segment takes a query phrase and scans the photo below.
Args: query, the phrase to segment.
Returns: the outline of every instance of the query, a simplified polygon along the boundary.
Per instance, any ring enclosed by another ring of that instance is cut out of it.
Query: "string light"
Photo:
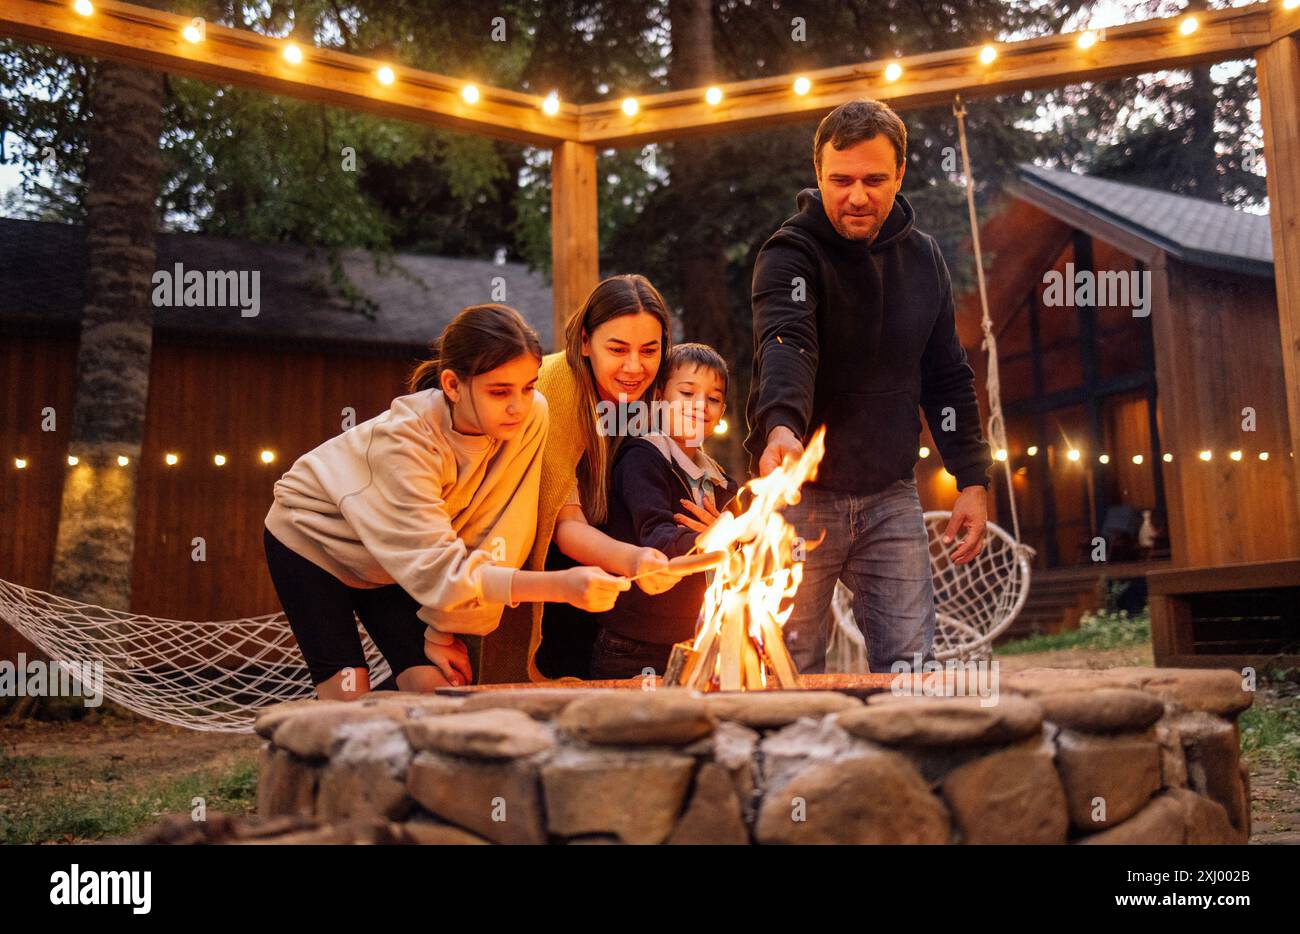
[[[1230,458],[1234,461],[1238,461],[1242,460],[1243,454],[1242,450],[1234,450],[1229,453]]]
[[[1287,10],[1294,10],[1300,7],[1300,0],[1284,0],[1283,4],[1283,8]]]
[[[1263,461],[1267,461],[1269,458],[1269,452],[1265,451],[1261,451],[1258,455],[1259,460]],[[1300,0],[1297,0],[1297,3],[1300,3]]]
[[[79,462],[79,458],[74,455],[69,455],[67,458],[67,462],[68,466],[77,466]]]
[[[992,45],[985,45],[979,54],[979,61],[985,65],[989,65],[997,59],[998,55],[997,49]]]
[[[919,450],[919,455],[921,459],[928,458],[931,452],[929,446],[922,446]]]
[[[1088,30],[1079,35],[1077,42],[1078,47],[1082,50],[1087,50],[1096,44],[1098,37],[1095,31]]]
[[[1067,458],[1073,462],[1078,462],[1081,457],[1080,451],[1076,449],[1070,449],[1067,453]]]
[[[14,461],[15,468],[20,470],[25,469],[28,465],[27,459],[22,457],[17,457]]]
[[[720,419],[718,423],[713,430],[715,434],[722,435],[726,434],[729,426],[725,419]]]
[[[999,448],[995,453],[995,459],[1000,462],[1004,462],[1007,460],[1008,454],[1007,450],[1003,448]]]
[[[1167,452],[1162,455],[1162,459],[1165,463],[1169,463],[1173,461],[1173,457],[1172,453]]]
[[[468,104],[473,105],[479,102],[480,98],[480,92],[476,85],[472,84],[467,84],[462,88],[461,95],[464,101]]]
[[[804,76],[798,76],[793,83],[793,90],[796,95],[803,96],[807,95],[811,88],[811,80]]]
[[[1102,453],[1098,458],[1099,462],[1104,465],[1109,464],[1110,458],[1108,454]]]
[[[303,60],[303,54],[299,46],[293,42],[289,42],[284,46],[282,54],[285,60],[291,64],[296,65],[300,64]]]
[[[192,44],[196,44],[202,41],[204,37],[202,28],[198,25],[199,20],[197,19],[183,28],[182,35],[186,40]]]
[[[261,451],[260,456],[262,463],[266,464],[270,464],[274,462],[276,458],[275,452],[269,449],[265,449]]]
[[[378,68],[376,72],[376,78],[382,85],[392,85],[395,80],[395,74],[392,68],[386,64]]]
[[[129,457],[120,454],[117,458],[117,462],[118,466],[123,467],[128,466],[130,462]]]
[[[178,454],[169,452],[165,454],[164,461],[167,466],[175,466],[179,460]]]
[[[1132,463],[1136,465],[1141,465],[1144,461],[1144,456],[1141,454],[1135,454],[1132,458]]]
[[[1032,445],[1027,448],[1027,455],[1032,457],[1037,455],[1038,451],[1038,445]]]
[[[1199,457],[1202,461],[1209,462],[1212,458],[1212,451],[1207,449],[1199,452]]]
[[[221,467],[225,465],[227,461],[226,455],[219,453],[214,455],[213,462],[217,467]]]
[[[636,115],[639,109],[639,105],[636,99],[632,97],[627,97],[622,101],[621,108],[625,115],[631,117]]]
[[[1179,28],[1181,33],[1186,36],[1189,36],[1196,32],[1199,27],[1199,22],[1195,16],[1189,15],[1182,20]]]
[[[885,68],[884,76],[887,81],[892,83],[898,80],[901,76],[903,72],[902,66],[895,62],[890,64]]]
[[[721,88],[713,85],[706,90],[705,99],[710,106],[717,106],[721,101],[723,97],[723,92]]]
[[[74,10],[82,16],[87,17],[91,16],[95,11],[93,4],[88,0],[76,0],[73,6]]]
[[[557,92],[553,91],[545,97],[541,105],[543,112],[549,116],[554,116],[559,112],[560,104]]]

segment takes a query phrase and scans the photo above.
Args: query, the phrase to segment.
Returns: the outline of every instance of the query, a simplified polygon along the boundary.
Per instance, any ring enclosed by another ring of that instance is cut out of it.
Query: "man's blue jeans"
[[[915,479],[899,480],[876,494],[851,494],[804,486],[799,503],[784,508],[781,513],[809,545],[826,533],[823,543],[806,553],[802,581],[794,599],[794,611],[784,627],[785,642],[800,673],[823,673],[832,620],[830,608],[837,579],[853,593],[853,614],[869,650],[869,665],[872,672],[888,672],[895,659],[912,663],[917,652],[930,661],[936,621],[928,541]]]

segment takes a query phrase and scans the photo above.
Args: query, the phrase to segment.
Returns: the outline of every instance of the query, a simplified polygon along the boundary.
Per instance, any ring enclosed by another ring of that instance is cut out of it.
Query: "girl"
[[[473,677],[465,646],[455,633],[482,635],[495,628],[505,605],[529,601],[566,601],[587,610],[606,609],[629,583],[590,566],[553,573],[518,570],[532,545],[537,525],[538,491],[548,427],[548,404],[536,387],[541,356],[539,339],[516,311],[500,304],[467,307],[448,325],[437,344],[438,358],[421,363],[410,378],[410,394],[394,400],[387,411],[333,438],[299,458],[275,486],[273,504],[265,520],[264,541],[272,580],[321,698],[350,700],[371,689],[354,612],[392,668],[399,689],[428,692],[439,686],[467,684]]]
[[[566,349],[543,358],[538,387],[550,400],[552,423],[543,458],[537,529],[528,567],[538,570],[574,561],[626,577],[650,572],[635,584],[651,595],[670,589],[679,578],[665,571],[669,560],[660,550],[617,541],[594,527],[604,522],[608,511],[609,467],[620,440],[617,434],[602,434],[601,422],[626,423],[600,418],[600,408],[651,399],[663,383],[661,364],[670,349],[671,333],[667,307],[657,290],[641,275],[623,275],[602,280],[565,325]],[[495,680],[510,681],[587,675],[596,627],[590,615],[548,612],[544,631],[542,605],[506,611],[497,634],[485,642],[484,666]]]

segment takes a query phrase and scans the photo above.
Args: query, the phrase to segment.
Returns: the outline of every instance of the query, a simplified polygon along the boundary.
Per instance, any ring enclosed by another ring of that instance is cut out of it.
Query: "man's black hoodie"
[[[869,494],[912,476],[921,440],[918,406],[923,409],[945,467],[956,476],[958,488],[987,484],[991,458],[983,436],[972,370],[957,335],[949,272],[934,238],[914,228],[914,210],[903,196],[898,196],[876,239],[869,244],[840,237],[826,216],[818,189],[805,189],[797,198],[798,213],[787,220],[762,246],[754,268],[752,294],[755,345],[753,375],[747,410],[750,471],[755,476],[770,430],[783,424],[806,444],[817,427],[826,424],[825,453],[815,485],[824,489]]]

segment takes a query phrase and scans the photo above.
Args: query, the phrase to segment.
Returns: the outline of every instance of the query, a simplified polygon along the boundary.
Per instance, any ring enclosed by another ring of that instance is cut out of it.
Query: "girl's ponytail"
[[[413,393],[440,387],[440,372],[448,369],[462,379],[470,378],[490,371],[524,354],[531,354],[540,360],[543,355],[538,335],[515,309],[500,304],[484,304],[466,307],[448,324],[440,336],[431,345],[431,357],[419,363],[408,377],[408,392]]]

